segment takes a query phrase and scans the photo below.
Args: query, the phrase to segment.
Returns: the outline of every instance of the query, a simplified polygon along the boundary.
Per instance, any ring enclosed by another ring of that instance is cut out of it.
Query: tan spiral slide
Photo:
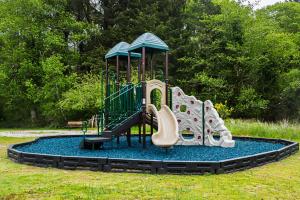
[[[147,108],[148,112],[154,113],[155,117],[156,115],[158,128],[157,132],[152,135],[152,141],[154,145],[166,148],[172,146],[176,144],[179,138],[178,127],[178,123],[176,117],[167,105],[162,105],[162,106],[159,112],[156,107],[152,104],[148,104]]]

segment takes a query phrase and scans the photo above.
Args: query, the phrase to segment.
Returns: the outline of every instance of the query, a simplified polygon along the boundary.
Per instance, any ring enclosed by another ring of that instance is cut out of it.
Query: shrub
[[[232,112],[233,112],[233,108],[231,108],[227,105],[227,101],[225,101],[225,104],[220,103],[216,103],[214,106],[217,111],[219,114],[221,118],[225,119],[229,118]]]

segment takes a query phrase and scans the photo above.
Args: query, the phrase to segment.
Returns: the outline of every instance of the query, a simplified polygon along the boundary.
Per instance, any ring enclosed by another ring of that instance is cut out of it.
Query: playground
[[[120,42],[108,51],[105,57],[106,63],[104,72],[101,76],[102,93],[98,95],[104,100],[97,116],[97,135],[88,135],[89,121],[83,121],[82,126],[82,135],[56,136],[41,137],[33,141],[12,145],[7,149],[8,157],[15,162],[43,167],[51,167],[65,169],[86,169],[98,171],[128,172],[184,174],[218,174],[238,171],[260,166],[281,160],[299,151],[299,143],[279,138],[274,139],[255,137],[234,137],[220,116],[210,100],[200,100],[186,94],[180,87],[170,85],[168,77],[168,45],[157,36],[151,33],[144,33],[135,39],[132,43]],[[156,75],[156,67],[153,63],[153,56],[161,56],[163,74]],[[132,80],[132,68],[133,62],[137,67],[138,79],[135,84]],[[119,74],[122,69],[126,69],[126,80],[122,81]],[[138,131],[133,134],[131,129],[138,126]]]
[[[81,200],[85,199],[122,200],[178,200],[295,200],[300,199],[300,46],[300,1],[266,0],[234,1],[230,0],[129,0],[58,0],[54,1],[38,0],[0,0],[0,200]]]

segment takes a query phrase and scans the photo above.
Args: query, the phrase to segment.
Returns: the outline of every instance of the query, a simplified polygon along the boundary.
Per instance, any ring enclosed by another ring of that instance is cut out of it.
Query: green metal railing
[[[141,101],[141,85],[139,84],[135,85],[131,84],[128,84],[122,88],[117,92],[105,99],[106,105],[106,110],[109,116],[109,123],[105,126],[110,129],[111,129],[133,115],[140,111],[142,102]]]
[[[127,119],[139,112],[140,112],[142,104],[142,87],[140,83],[135,85],[131,84],[127,84],[120,87],[119,91],[114,92],[104,99],[104,103],[101,107],[97,118],[98,128],[98,136],[103,132],[105,128],[112,129],[117,126],[121,124]],[[107,123],[105,120],[105,116],[109,116],[107,118]]]
[[[111,129],[113,128],[141,110],[142,102],[142,87],[141,83],[135,85],[130,83],[131,84],[126,84],[117,86],[116,78],[114,73],[108,73],[108,84],[104,89],[106,72],[104,71],[100,74],[101,89],[101,93],[100,95],[102,100],[102,105],[99,110],[97,117],[97,129],[98,135],[100,135],[106,128]],[[84,121],[82,125],[82,130],[84,136],[87,131],[88,125],[88,121]],[[107,93],[107,97],[105,99],[105,93]],[[108,120],[106,121],[106,117]]]

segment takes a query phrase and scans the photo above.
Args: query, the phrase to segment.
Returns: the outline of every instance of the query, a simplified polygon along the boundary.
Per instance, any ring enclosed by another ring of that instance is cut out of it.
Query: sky
[[[256,7],[255,5],[254,8],[255,9],[259,9],[266,6],[274,4],[278,2],[282,2],[285,0],[248,0],[251,4],[253,3],[257,3]]]

